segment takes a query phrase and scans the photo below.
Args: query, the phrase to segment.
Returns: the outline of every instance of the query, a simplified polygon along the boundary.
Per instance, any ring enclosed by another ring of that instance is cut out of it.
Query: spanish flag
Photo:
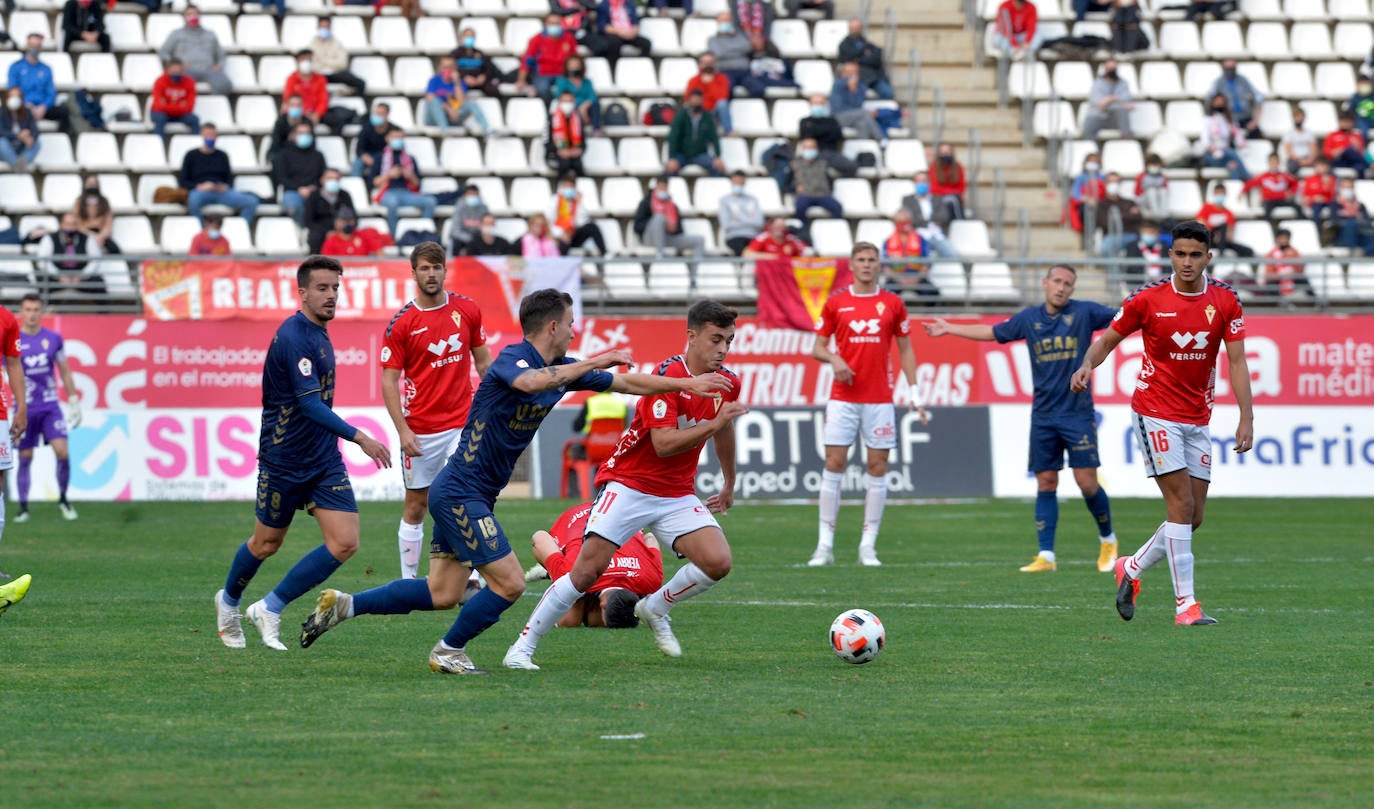
[[[756,261],[756,281],[759,297],[759,321],[762,326],[813,331],[826,299],[836,290],[846,286],[853,280],[846,258],[816,258],[770,259]]]

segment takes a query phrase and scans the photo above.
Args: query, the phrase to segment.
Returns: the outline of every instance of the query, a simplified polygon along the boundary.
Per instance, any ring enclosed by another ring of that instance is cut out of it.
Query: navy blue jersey
[[[259,460],[279,468],[306,471],[322,469],[337,463],[341,457],[336,436],[305,417],[301,410],[303,397],[318,396],[326,407],[332,407],[335,385],[335,355],[326,329],[310,321],[302,312],[298,311],[280,326],[267,353],[262,378],[263,409],[259,451]]]
[[[1074,394],[1070,389],[1070,380],[1091,344],[1093,333],[1107,327],[1116,313],[1114,309],[1089,301],[1070,300],[1057,314],[1050,315],[1043,304],[1025,309],[993,327],[993,335],[1000,344],[1025,339],[1030,350],[1033,385],[1032,418],[1038,420],[1061,420],[1093,413],[1093,404],[1090,390]]]
[[[513,381],[523,373],[548,365],[528,340],[505,347],[492,362],[476,392],[457,448],[433,484],[440,497],[494,503],[499,492],[507,485],[517,460],[533,439],[535,432],[546,416],[568,391],[579,390],[605,391],[612,385],[613,374],[597,368],[561,388],[537,393],[525,393],[513,388]],[[564,356],[553,365],[571,364],[578,361]]]

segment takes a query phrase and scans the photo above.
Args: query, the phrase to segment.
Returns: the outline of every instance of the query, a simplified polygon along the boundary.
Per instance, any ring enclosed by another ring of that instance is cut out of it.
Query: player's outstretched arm
[[[382,397],[387,411],[397,432],[402,453],[409,457],[419,457],[422,453],[416,434],[409,427],[405,419],[400,399],[399,384],[402,369],[389,367],[382,370]]]
[[[948,335],[979,341],[991,341],[995,339],[992,326],[984,324],[952,324],[941,318],[935,318],[929,321],[923,321],[922,325],[928,336],[937,337]]]
[[[614,350],[602,353],[581,361],[560,365],[552,365],[523,372],[511,383],[513,388],[527,394],[539,393],[564,387],[593,370],[603,370],[618,366],[627,366],[633,363],[629,350]]]
[[[11,438],[15,440],[26,431],[27,423],[27,402],[25,381],[22,363],[18,355],[5,357],[6,370],[15,405],[15,411],[10,420],[10,430]]]
[[[1100,338],[1093,343],[1085,354],[1082,366],[1071,376],[1070,389],[1077,394],[1086,390],[1091,379],[1092,371],[1103,362],[1125,337],[1113,328],[1107,328]]]
[[[1229,366],[1229,379],[1240,410],[1240,419],[1236,430],[1234,452],[1243,453],[1253,448],[1254,435],[1253,424],[1253,400],[1250,374],[1244,346],[1244,339],[1226,342],[1227,355]]]
[[[626,373],[619,374],[614,377],[610,390],[614,392],[630,393],[636,395],[649,395],[673,392],[688,392],[703,395],[732,390],[733,384],[729,378],[716,372],[693,377],[671,377],[654,374]]]

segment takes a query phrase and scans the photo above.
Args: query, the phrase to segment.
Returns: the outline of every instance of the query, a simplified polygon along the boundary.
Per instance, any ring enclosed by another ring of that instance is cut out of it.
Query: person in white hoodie
[[[746,177],[745,172],[736,170],[731,176],[731,191],[719,200],[718,217],[725,243],[736,256],[741,255],[746,247],[763,228],[765,220],[759,201],[745,191]]]

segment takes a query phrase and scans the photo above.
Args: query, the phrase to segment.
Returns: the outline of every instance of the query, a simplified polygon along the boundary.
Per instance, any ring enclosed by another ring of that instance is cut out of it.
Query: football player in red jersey
[[[446,252],[437,242],[423,242],[411,250],[410,261],[417,288],[415,299],[404,306],[392,319],[385,332],[381,355],[383,400],[401,441],[403,478],[406,492],[398,536],[402,578],[415,578],[418,573],[429,487],[456,447],[472,400],[471,369],[483,375],[492,360],[483,329],[480,310],[474,300],[445,290]]]
[[[925,409],[916,403],[915,371],[916,361],[910,338],[910,325],[907,311],[899,295],[879,287],[880,253],[874,244],[858,241],[851,251],[850,266],[854,279],[849,288],[832,294],[823,306],[810,356],[832,367],[834,378],[825,414],[825,466],[821,483],[818,545],[808,564],[813,567],[833,564],[833,545],[847,455],[856,438],[861,436],[866,449],[866,489],[863,526],[859,548],[859,562],[866,566],[880,566],[875,547],[887,495],[888,452],[896,446],[896,425],[893,398],[895,380],[890,361],[892,341],[897,342],[902,370],[911,389],[910,407],[918,412],[923,425],[929,421]]]
[[[1070,383],[1073,392],[1086,391],[1092,372],[1126,336],[1138,330],[1142,333],[1144,357],[1131,404],[1147,475],[1154,477],[1166,503],[1167,519],[1135,554],[1116,559],[1117,610],[1125,621],[1133,617],[1141,572],[1167,557],[1176,597],[1176,624],[1184,627],[1216,624],[1216,620],[1205,614],[1194,597],[1192,534],[1202,523],[1211,473],[1212,441],[1208,430],[1213,404],[1217,354],[1224,341],[1228,355],[1230,382],[1241,414],[1234,438],[1234,452],[1248,452],[1253,446],[1252,392],[1244,345],[1245,327],[1241,305],[1234,289],[1204,274],[1212,258],[1209,229],[1195,219],[1175,226],[1170,257],[1174,274],[1142,287],[1127,298],[1109,329],[1092,345]]]
[[[538,669],[531,659],[539,640],[604,573],[615,552],[641,529],[649,528],[687,561],[667,584],[637,603],[635,612],[653,631],[658,648],[669,657],[680,657],[681,648],[671,629],[668,611],[677,603],[706,592],[730,572],[732,561],[729,543],[712,513],[724,514],[733,503],[735,468],[734,419],[748,411],[738,400],[739,379],[722,365],[734,339],[737,311],[707,299],[693,305],[687,314],[687,353],[666,360],[657,367],[659,376],[693,377],[718,371],[733,383],[730,390],[708,396],[682,392],[646,396],[639,400],[631,425],[596,476],[601,487],[589,517],[584,544],[572,571],[551,584],[503,662],[509,668]],[[723,476],[722,489],[702,503],[695,493],[695,478],[701,447],[712,438]]]

